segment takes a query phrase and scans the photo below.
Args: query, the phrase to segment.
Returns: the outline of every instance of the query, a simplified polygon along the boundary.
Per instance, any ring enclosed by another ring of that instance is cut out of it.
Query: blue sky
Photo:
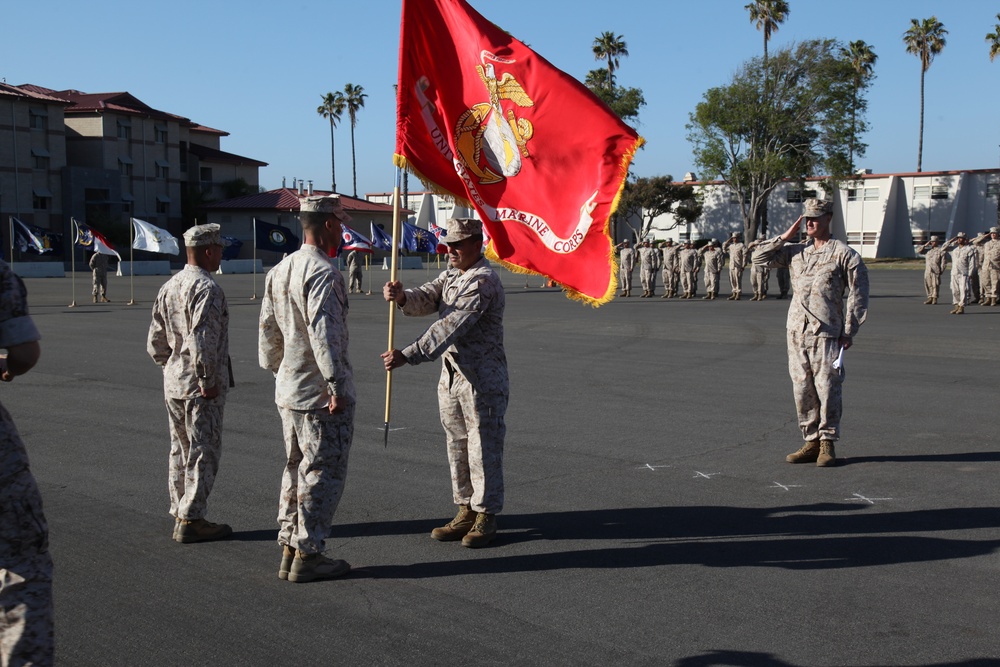
[[[336,1],[193,0],[128,2],[106,0],[89,3],[40,0],[4,3],[4,36],[0,43],[0,75],[10,84],[31,83],[57,89],[74,88],[87,92],[128,91],[151,106],[230,132],[221,148],[270,163],[260,174],[263,187],[279,187],[282,177],[312,179],[317,187],[330,187],[329,125],[315,112],[322,94],[350,83],[362,85],[369,96],[356,128],[358,194],[388,190],[393,185],[394,103],[400,7],[398,0]],[[1000,163],[1000,59],[991,64],[984,35],[993,30],[1000,3],[982,0],[789,0],[791,14],[771,40],[771,51],[793,41],[822,37],[869,42],[879,57],[870,95],[868,153],[858,164],[879,173],[916,170],[919,111],[919,60],[905,51],[901,38],[912,18],[938,17],[948,30],[947,45],[927,74],[923,171],[999,167]],[[643,176],[670,174],[679,179],[694,167],[684,125],[706,89],[727,83],[741,63],[762,51],[762,36],[750,22],[742,0],[615,0],[471,0],[478,11],[532,47],[557,66],[580,79],[597,66],[591,50],[594,38],[607,29],[625,37],[630,54],[621,64],[617,81],[643,89],[647,103],[641,113],[639,130],[649,143],[638,155],[634,171]],[[352,193],[349,124],[337,128],[337,179],[340,192]]]

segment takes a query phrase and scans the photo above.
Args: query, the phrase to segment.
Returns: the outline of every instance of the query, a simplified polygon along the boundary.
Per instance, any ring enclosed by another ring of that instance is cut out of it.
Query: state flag
[[[293,252],[299,248],[300,242],[297,236],[289,229],[281,225],[273,224],[254,218],[255,241],[257,249],[285,253]]]

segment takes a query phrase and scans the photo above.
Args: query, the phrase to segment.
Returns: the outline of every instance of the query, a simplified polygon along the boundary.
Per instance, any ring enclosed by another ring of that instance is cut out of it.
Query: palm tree
[[[987,34],[985,39],[990,45],[989,57],[991,62],[994,60],[997,55],[1000,55],[1000,14],[998,14],[997,19],[998,23],[994,27],[994,32]]]
[[[853,169],[853,159],[855,142],[857,101],[859,92],[863,84],[874,75],[874,66],[878,58],[871,46],[862,40],[850,42],[849,47],[841,49],[841,54],[850,64],[854,71],[853,94],[851,113],[851,121],[852,133],[849,150],[850,156],[850,164]]]
[[[357,121],[357,112],[364,107],[366,95],[363,90],[362,86],[349,83],[345,85],[343,93],[347,111],[350,119],[351,129],[352,157],[353,191],[353,196],[357,198],[356,173],[355,134],[355,128]]]
[[[911,27],[903,34],[903,40],[906,46],[906,52],[915,55],[921,60],[920,113],[920,131],[917,172],[922,171],[922,155],[924,116],[924,89],[925,73],[929,68],[935,56],[942,51],[946,43],[944,35],[948,33],[941,22],[934,17],[920,21],[911,18]]]
[[[787,0],[755,0],[744,7],[750,14],[750,21],[756,24],[756,28],[763,32],[764,42],[763,58],[765,71],[767,67],[768,55],[768,43],[773,33],[778,31],[778,26],[786,21],[790,10]]]
[[[608,73],[606,84],[609,89],[613,88],[614,84],[614,71],[619,65],[619,58],[629,56],[627,46],[623,35],[616,35],[611,31],[605,31],[593,41],[593,52],[596,60],[606,60]]]
[[[331,144],[331,166],[332,192],[336,193],[337,190],[335,172],[334,126],[340,121],[342,113],[345,107],[345,102],[343,94],[339,92],[329,92],[325,95],[321,95],[322,103],[317,109],[317,113],[325,118],[329,119],[330,124]]]

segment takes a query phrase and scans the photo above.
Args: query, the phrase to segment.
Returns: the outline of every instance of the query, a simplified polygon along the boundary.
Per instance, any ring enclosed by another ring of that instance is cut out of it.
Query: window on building
[[[919,199],[930,198],[931,186],[927,185],[925,186],[914,186],[913,195],[915,199]]]
[[[856,188],[854,189],[848,189],[848,201],[879,201],[879,188]]]
[[[211,167],[200,167],[200,179],[203,184],[210,184],[213,180],[213,173]]]
[[[171,201],[170,197],[165,195],[157,195],[156,212],[159,214],[169,214]]]
[[[179,146],[180,164],[180,171],[186,174],[188,170],[188,142],[181,141]]]
[[[946,185],[933,185],[931,191],[930,199],[949,199],[949,187]]]
[[[812,190],[788,189],[786,196],[786,201],[789,203],[801,203],[810,198],[817,198],[817,190]]]
[[[118,159],[119,165],[119,172],[121,176],[132,176],[133,172],[133,162],[131,158],[127,157],[121,157]]]
[[[167,128],[163,126],[156,126],[154,129],[154,138],[156,143],[167,143],[168,136],[167,132]]]
[[[1000,183],[993,182],[987,183],[986,190],[986,196],[998,196],[1000,193]]]
[[[33,164],[33,168],[39,170],[46,170],[49,168],[50,160],[49,152],[43,148],[32,148],[31,151]]]
[[[122,213],[130,215],[133,213],[134,205],[133,199],[131,195],[123,193],[122,198],[121,205]]]
[[[155,168],[155,177],[158,179],[169,179],[169,164],[165,161],[161,160],[157,160]]]
[[[119,139],[130,140],[131,138],[131,126],[127,122],[121,121],[117,121],[117,136]]]
[[[48,125],[47,112],[42,109],[29,109],[30,127],[33,129],[44,130],[48,130]]]
[[[51,202],[52,194],[48,190],[40,189],[33,189],[33,208],[36,210],[49,210],[51,207]]]

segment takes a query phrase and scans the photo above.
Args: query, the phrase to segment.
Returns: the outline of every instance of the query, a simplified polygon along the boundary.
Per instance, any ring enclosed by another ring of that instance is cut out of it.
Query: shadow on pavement
[[[1000,462],[1000,452],[970,452],[966,453],[926,454],[894,456],[855,456],[838,459],[838,465],[843,466],[861,463],[888,462],[904,463],[917,462]]]
[[[795,667],[795,665],[765,653],[719,650],[684,658],[673,662],[673,667]],[[998,667],[1000,660],[985,658],[951,662],[929,664],[923,667]]]
[[[711,506],[624,509],[500,516],[500,531],[493,545],[470,559],[370,567],[358,570],[356,576],[410,579],[504,572],[651,567],[675,564],[694,564],[712,567],[775,567],[794,570],[822,570],[968,558],[996,552],[1000,539],[976,540],[925,536],[927,532],[1000,528],[1000,509],[991,507],[946,509],[903,512],[866,511],[870,505],[829,503],[779,508],[750,508]],[[335,526],[331,534],[336,537],[411,534],[424,536],[439,522],[424,520]],[[503,555],[503,546],[533,541],[551,541],[551,549],[543,553]],[[559,542],[578,541],[609,541],[609,546],[571,550],[560,548]],[[442,548],[463,548],[444,544]]]

